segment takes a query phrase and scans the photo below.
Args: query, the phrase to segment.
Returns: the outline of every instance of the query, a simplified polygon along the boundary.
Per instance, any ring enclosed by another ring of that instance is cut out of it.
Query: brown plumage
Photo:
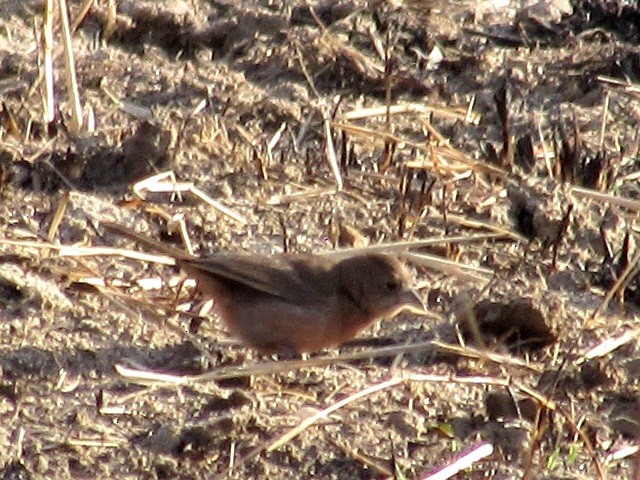
[[[175,257],[178,265],[197,282],[197,288],[202,294],[215,299],[215,310],[230,331],[248,345],[263,353],[294,353],[311,352],[341,344],[351,339],[376,320],[396,314],[405,307],[422,308],[422,303],[410,286],[409,276],[401,263],[396,259],[387,255],[375,253],[360,254],[343,259],[311,254],[218,254],[206,257],[193,257],[173,248],[138,235],[116,225],[107,225],[110,229],[118,231],[144,244]]]

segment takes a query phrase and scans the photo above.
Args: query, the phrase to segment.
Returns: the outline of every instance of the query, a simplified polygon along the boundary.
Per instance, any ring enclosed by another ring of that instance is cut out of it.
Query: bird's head
[[[338,265],[340,282],[343,292],[347,294],[358,307],[372,319],[392,316],[404,309],[408,308],[424,310],[424,306],[418,295],[411,287],[412,282],[405,266],[393,257],[383,254],[364,254],[342,260]]]

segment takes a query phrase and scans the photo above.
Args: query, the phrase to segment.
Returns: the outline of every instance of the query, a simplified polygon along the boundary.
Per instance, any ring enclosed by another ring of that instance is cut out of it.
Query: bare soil
[[[593,0],[539,3],[514,1],[503,7],[480,1],[328,1],[196,0],[95,2],[73,31],[73,53],[85,126],[73,126],[58,15],[54,17],[55,119],[47,122],[43,105],[43,1],[0,1],[0,358],[0,477],[5,478],[420,478],[486,441],[495,449],[457,478],[638,478],[640,457],[623,449],[637,446],[640,432],[637,223],[638,201],[638,99],[640,11],[633,2]],[[102,227],[112,221],[184,249],[176,228],[182,220],[196,251],[328,252],[337,248],[457,237],[452,241],[403,250],[430,315],[407,313],[372,326],[351,344],[313,355],[303,367],[255,354],[232,339],[175,268],[121,254],[60,250],[58,246],[141,248]],[[140,190],[138,181],[167,170],[196,189],[178,194]],[[116,365],[192,379],[188,385],[141,385],[116,371]],[[360,392],[366,393],[281,441],[284,435],[316,413]],[[213,380],[197,376],[256,365],[280,370]],[[472,268],[436,266],[426,253]],[[71,1],[71,19],[79,18],[82,2]],[[402,354],[384,352],[409,345],[422,345]],[[372,107],[381,107],[378,115],[361,115]],[[370,358],[344,358],[359,351]]]

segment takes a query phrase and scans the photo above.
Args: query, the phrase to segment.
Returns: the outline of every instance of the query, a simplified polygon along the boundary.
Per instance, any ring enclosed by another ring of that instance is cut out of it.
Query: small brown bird
[[[230,331],[247,344],[262,353],[290,354],[316,351],[325,348],[339,345],[353,338],[363,329],[378,319],[395,315],[405,307],[423,308],[422,302],[411,288],[408,273],[399,261],[387,255],[375,253],[362,254],[343,259],[311,254],[277,254],[268,256],[255,254],[218,254],[207,257],[194,257],[171,247],[138,235],[117,225],[109,224],[106,226],[176,258],[176,263],[195,280],[201,293],[215,300],[215,312],[219,315]]]

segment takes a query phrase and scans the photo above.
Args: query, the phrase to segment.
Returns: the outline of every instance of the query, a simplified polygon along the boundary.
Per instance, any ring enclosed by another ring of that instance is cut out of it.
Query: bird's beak
[[[415,290],[411,289],[403,292],[400,297],[400,303],[405,309],[419,313],[424,313],[426,310],[424,305],[420,297]]]

